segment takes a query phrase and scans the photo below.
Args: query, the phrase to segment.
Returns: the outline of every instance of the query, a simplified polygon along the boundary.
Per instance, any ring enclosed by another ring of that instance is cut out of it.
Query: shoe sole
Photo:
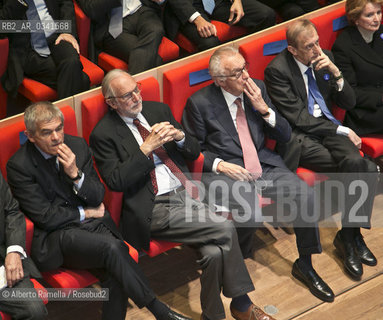
[[[305,287],[309,289],[309,290],[314,296],[323,301],[328,302],[333,302],[334,300],[334,298],[329,298],[323,297],[318,294],[314,291],[308,286],[303,278],[298,274],[293,269],[291,273],[293,276],[295,278],[301,282],[301,283],[305,285]]]

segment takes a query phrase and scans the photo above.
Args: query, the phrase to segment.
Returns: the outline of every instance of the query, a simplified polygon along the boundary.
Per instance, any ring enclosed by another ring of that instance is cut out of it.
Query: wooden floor
[[[256,288],[250,295],[251,299],[260,307],[266,310],[278,320],[290,319],[303,320],[341,320],[346,319],[383,320],[383,194],[378,194],[375,199],[372,225],[372,230],[363,230],[366,242],[377,257],[379,262],[377,266],[373,267],[364,266],[364,273],[361,281],[353,281],[344,272],[340,261],[336,255],[332,242],[337,231],[335,227],[329,229],[327,221],[321,222],[320,234],[323,250],[322,254],[313,256],[313,263],[316,270],[331,287],[336,295],[335,301],[331,303],[325,303],[315,297],[298,281],[291,276],[292,265],[297,257],[294,235],[290,235],[279,229],[266,225],[266,228],[257,230],[256,234],[257,238],[256,244],[259,248],[252,259],[247,259],[246,264]],[[140,259],[140,264],[159,298],[174,309],[197,320],[200,316],[201,311],[199,299],[200,286],[195,254],[190,248],[180,247],[154,258],[145,256]],[[101,303],[91,302],[48,302],[49,319],[59,320],[68,319],[101,319]],[[131,305],[128,309],[126,319],[133,320],[155,319],[147,310]],[[223,297],[227,315],[227,319],[232,319],[229,310],[230,300]],[[332,219],[338,219],[340,214],[335,214]]]

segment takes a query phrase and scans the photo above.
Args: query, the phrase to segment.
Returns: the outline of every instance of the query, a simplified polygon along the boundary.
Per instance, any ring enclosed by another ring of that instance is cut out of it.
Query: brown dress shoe
[[[277,320],[264,312],[258,307],[253,304],[248,308],[248,310],[244,312],[241,312],[235,309],[230,305],[230,310],[232,315],[234,319],[239,320]]]

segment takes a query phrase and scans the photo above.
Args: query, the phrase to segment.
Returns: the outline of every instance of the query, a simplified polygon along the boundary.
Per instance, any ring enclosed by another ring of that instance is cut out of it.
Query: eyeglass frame
[[[249,67],[249,63],[247,62],[246,61],[244,65],[241,70],[235,71],[233,72],[235,73],[228,75],[215,75],[214,77],[226,78],[233,77],[236,79],[239,79],[243,73],[244,71],[248,71]]]
[[[124,94],[120,96],[111,96],[105,99],[105,100],[114,99],[121,99],[125,102],[127,102],[131,101],[133,97],[133,93],[137,94],[137,95],[141,93],[142,84],[138,82],[136,83],[136,87],[131,91]]]

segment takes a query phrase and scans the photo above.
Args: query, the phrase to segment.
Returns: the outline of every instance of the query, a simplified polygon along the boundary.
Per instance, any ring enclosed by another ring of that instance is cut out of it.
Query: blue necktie
[[[215,0],[202,0],[205,11],[206,11],[210,16],[214,10],[215,6]]]
[[[38,30],[40,31],[31,32],[31,43],[33,48],[40,56],[44,57],[48,57],[51,53],[47,43],[46,37],[44,31],[45,30]],[[37,10],[33,0],[27,0],[28,6],[28,8],[26,12],[27,17],[29,21],[36,21],[34,22],[40,21],[40,18]]]
[[[323,98],[323,97],[320,92],[318,87],[316,81],[313,76],[311,67],[310,67],[306,70],[305,74],[307,75],[308,79],[308,109],[310,114],[313,115],[314,105],[315,103],[318,104],[323,114],[330,120],[334,123],[338,125],[342,124],[336,119],[334,117],[331,113],[327,107],[326,103]]]
[[[111,10],[110,21],[108,30],[110,34],[111,34],[113,38],[117,38],[122,32],[123,26],[122,28],[123,12],[123,8],[123,6],[116,7]]]

